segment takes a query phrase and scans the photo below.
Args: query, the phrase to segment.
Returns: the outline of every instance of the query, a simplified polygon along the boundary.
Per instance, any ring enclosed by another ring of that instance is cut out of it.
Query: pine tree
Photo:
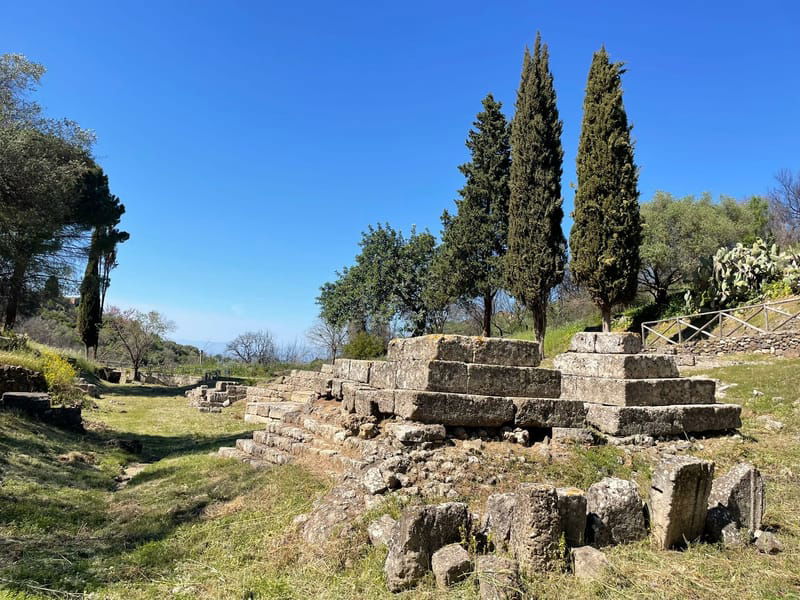
[[[642,239],[638,200],[637,175],[629,126],[622,98],[621,76],[624,72],[623,63],[611,63],[604,47],[594,54],[587,82],[582,128],[577,157],[577,187],[570,242],[572,257],[571,270],[577,282],[588,291],[601,311],[604,331],[610,330],[612,308],[614,304],[633,300],[637,290],[637,277],[640,265],[639,248]]]
[[[459,167],[466,179],[465,185],[459,192],[461,198],[456,201],[457,211],[454,216],[445,211],[442,217],[443,228],[441,249],[434,266],[434,275],[442,280],[451,297],[456,300],[471,301],[478,297],[482,303],[482,335],[491,336],[491,322],[496,294],[502,285],[502,261],[507,245],[510,154],[508,124],[501,110],[502,105],[489,94],[482,101],[483,111],[478,114],[465,144],[471,153],[471,161]]]
[[[506,257],[506,279],[510,293],[532,311],[535,335],[542,349],[546,328],[546,313],[551,290],[563,280],[566,257],[566,242],[562,229],[563,216],[561,190],[563,152],[561,142],[562,122],[559,118],[552,75],[549,69],[548,49],[537,34],[533,55],[525,51],[520,85],[518,90],[515,115],[511,125],[512,160],[510,174],[510,191],[508,253]]]
[[[99,272],[101,236],[97,228],[93,234],[89,252],[89,257],[83,280],[80,287],[80,301],[78,309],[77,329],[86,348],[86,354],[88,358],[90,348],[94,348],[96,355],[102,318],[101,313],[100,282],[100,276]]]

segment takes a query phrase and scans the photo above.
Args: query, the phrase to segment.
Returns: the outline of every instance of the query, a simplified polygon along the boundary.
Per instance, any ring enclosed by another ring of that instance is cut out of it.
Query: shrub
[[[72,404],[81,402],[82,398],[82,394],[79,389],[75,386],[76,371],[67,361],[58,354],[49,350],[43,352],[41,357],[43,374],[48,385],[49,390],[54,400],[64,404]]]
[[[381,337],[375,336],[365,332],[360,332],[351,338],[351,340],[343,347],[343,353],[346,358],[357,359],[372,359],[380,357],[384,355],[386,350],[386,346],[384,341]]]

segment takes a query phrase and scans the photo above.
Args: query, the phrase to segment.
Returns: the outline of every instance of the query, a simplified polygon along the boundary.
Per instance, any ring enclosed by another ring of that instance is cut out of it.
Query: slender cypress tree
[[[571,270],[577,282],[587,290],[601,311],[604,331],[610,331],[613,304],[629,301],[635,297],[640,263],[639,250],[641,235],[637,181],[638,175],[628,121],[622,98],[621,76],[624,72],[623,63],[611,63],[603,46],[594,56],[587,81],[582,128],[577,157],[577,187],[570,240],[572,257]]]
[[[510,154],[508,124],[501,110],[502,105],[489,94],[482,101],[483,111],[478,114],[465,144],[471,153],[471,161],[459,167],[466,179],[465,185],[459,192],[461,198],[456,201],[457,213],[451,216],[446,210],[442,216],[443,228],[442,245],[433,268],[435,277],[441,280],[453,299],[471,301],[477,297],[482,303],[482,335],[490,336],[495,297],[504,282],[502,261],[507,245]]]
[[[101,234],[98,229],[95,229],[92,238],[86,270],[80,288],[80,301],[78,312],[77,329],[86,348],[86,355],[89,356],[89,349],[93,348],[96,355],[102,318],[101,313],[100,282],[99,266],[100,258]]]
[[[566,257],[566,242],[562,229],[563,216],[561,190],[563,152],[561,142],[562,122],[559,118],[552,75],[549,69],[549,51],[537,33],[532,57],[526,47],[511,134],[512,160],[510,174],[510,193],[508,251],[506,258],[506,278],[511,294],[531,310],[536,338],[542,349],[546,330],[546,316],[551,289],[563,280]]]

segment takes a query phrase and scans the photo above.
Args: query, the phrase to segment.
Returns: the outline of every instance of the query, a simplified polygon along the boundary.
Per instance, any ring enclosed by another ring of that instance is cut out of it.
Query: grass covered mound
[[[400,513],[395,502],[372,512],[352,539],[335,539],[329,547],[308,548],[297,535],[292,521],[326,491],[331,482],[294,464],[258,472],[234,460],[220,460],[208,454],[253,429],[242,421],[243,403],[237,403],[220,414],[198,413],[176,389],[122,385],[109,387],[96,410],[85,411],[90,431],[85,437],[67,433],[0,412],[0,598],[69,598],[92,592],[94,598],[262,598],[285,599],[330,598],[478,598],[473,578],[448,591],[438,591],[430,579],[407,594],[393,595],[385,587],[382,569],[385,550],[369,547],[364,530],[367,521],[383,512]],[[800,595],[797,567],[800,552],[800,360],[749,360],[744,364],[702,371],[735,386],[728,389],[726,400],[744,405],[742,436],[698,440],[689,453],[716,461],[718,475],[742,459],[756,464],[768,480],[766,525],[776,529],[786,549],[776,556],[759,555],[753,547],[730,551],[708,544],[694,544],[686,552],[660,551],[648,541],[606,549],[613,569],[601,580],[586,583],[568,574],[543,575],[528,586],[546,598],[772,598]],[[520,468],[519,477],[584,487],[606,475],[633,477],[646,486],[651,464],[647,451],[629,453],[614,446],[571,450],[565,459],[529,463]],[[464,499],[482,509],[483,497]],[[124,470],[134,476],[126,483],[119,483]]]

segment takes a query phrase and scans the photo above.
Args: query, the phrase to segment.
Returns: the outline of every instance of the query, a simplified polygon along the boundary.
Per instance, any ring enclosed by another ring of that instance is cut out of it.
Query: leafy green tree
[[[537,34],[532,58],[527,48],[524,56],[521,80],[517,95],[516,111],[511,127],[512,160],[511,164],[508,251],[506,258],[506,277],[510,293],[531,311],[536,338],[543,349],[547,321],[547,307],[552,289],[563,280],[566,257],[566,242],[562,229],[563,216],[561,190],[563,151],[561,144],[562,122],[559,118],[552,75],[549,69],[548,49]]]
[[[99,230],[95,230],[93,235],[92,244],[86,269],[80,288],[80,302],[78,308],[77,325],[80,336],[84,344],[88,358],[90,348],[94,348],[96,356],[102,322],[101,307],[99,263],[100,259],[98,246]]]
[[[691,196],[676,198],[666,192],[657,192],[652,201],[640,205],[643,224],[643,236],[640,250],[641,260],[640,286],[652,295],[656,304],[667,304],[669,292],[679,286],[686,286],[692,282],[698,269],[716,253],[719,248],[732,248],[738,241],[750,246],[756,239],[766,237],[769,219],[768,206],[764,199],[756,197],[741,202],[725,196],[716,204],[708,193],[698,198]]]
[[[587,290],[602,314],[603,330],[610,331],[612,306],[616,304],[632,300],[635,296],[640,265],[639,246],[642,239],[638,200],[637,175],[629,126],[622,98],[621,75],[625,72],[621,63],[611,63],[604,47],[594,54],[587,82],[582,126],[577,157],[577,187],[570,242],[572,257],[571,269],[576,281]]]
[[[365,360],[378,358],[382,356],[386,353],[386,341],[379,336],[363,332],[358,332],[343,348],[343,355],[348,358]]]
[[[442,283],[453,300],[470,300],[479,297],[483,306],[482,335],[490,336],[495,297],[503,282],[502,260],[507,248],[510,153],[508,124],[501,110],[502,105],[489,94],[482,101],[483,111],[479,112],[465,144],[471,153],[471,161],[458,167],[466,179],[466,184],[459,192],[461,198],[456,201],[457,212],[454,216],[445,211],[442,216],[443,230],[442,234],[443,244],[435,262],[434,275]]]

